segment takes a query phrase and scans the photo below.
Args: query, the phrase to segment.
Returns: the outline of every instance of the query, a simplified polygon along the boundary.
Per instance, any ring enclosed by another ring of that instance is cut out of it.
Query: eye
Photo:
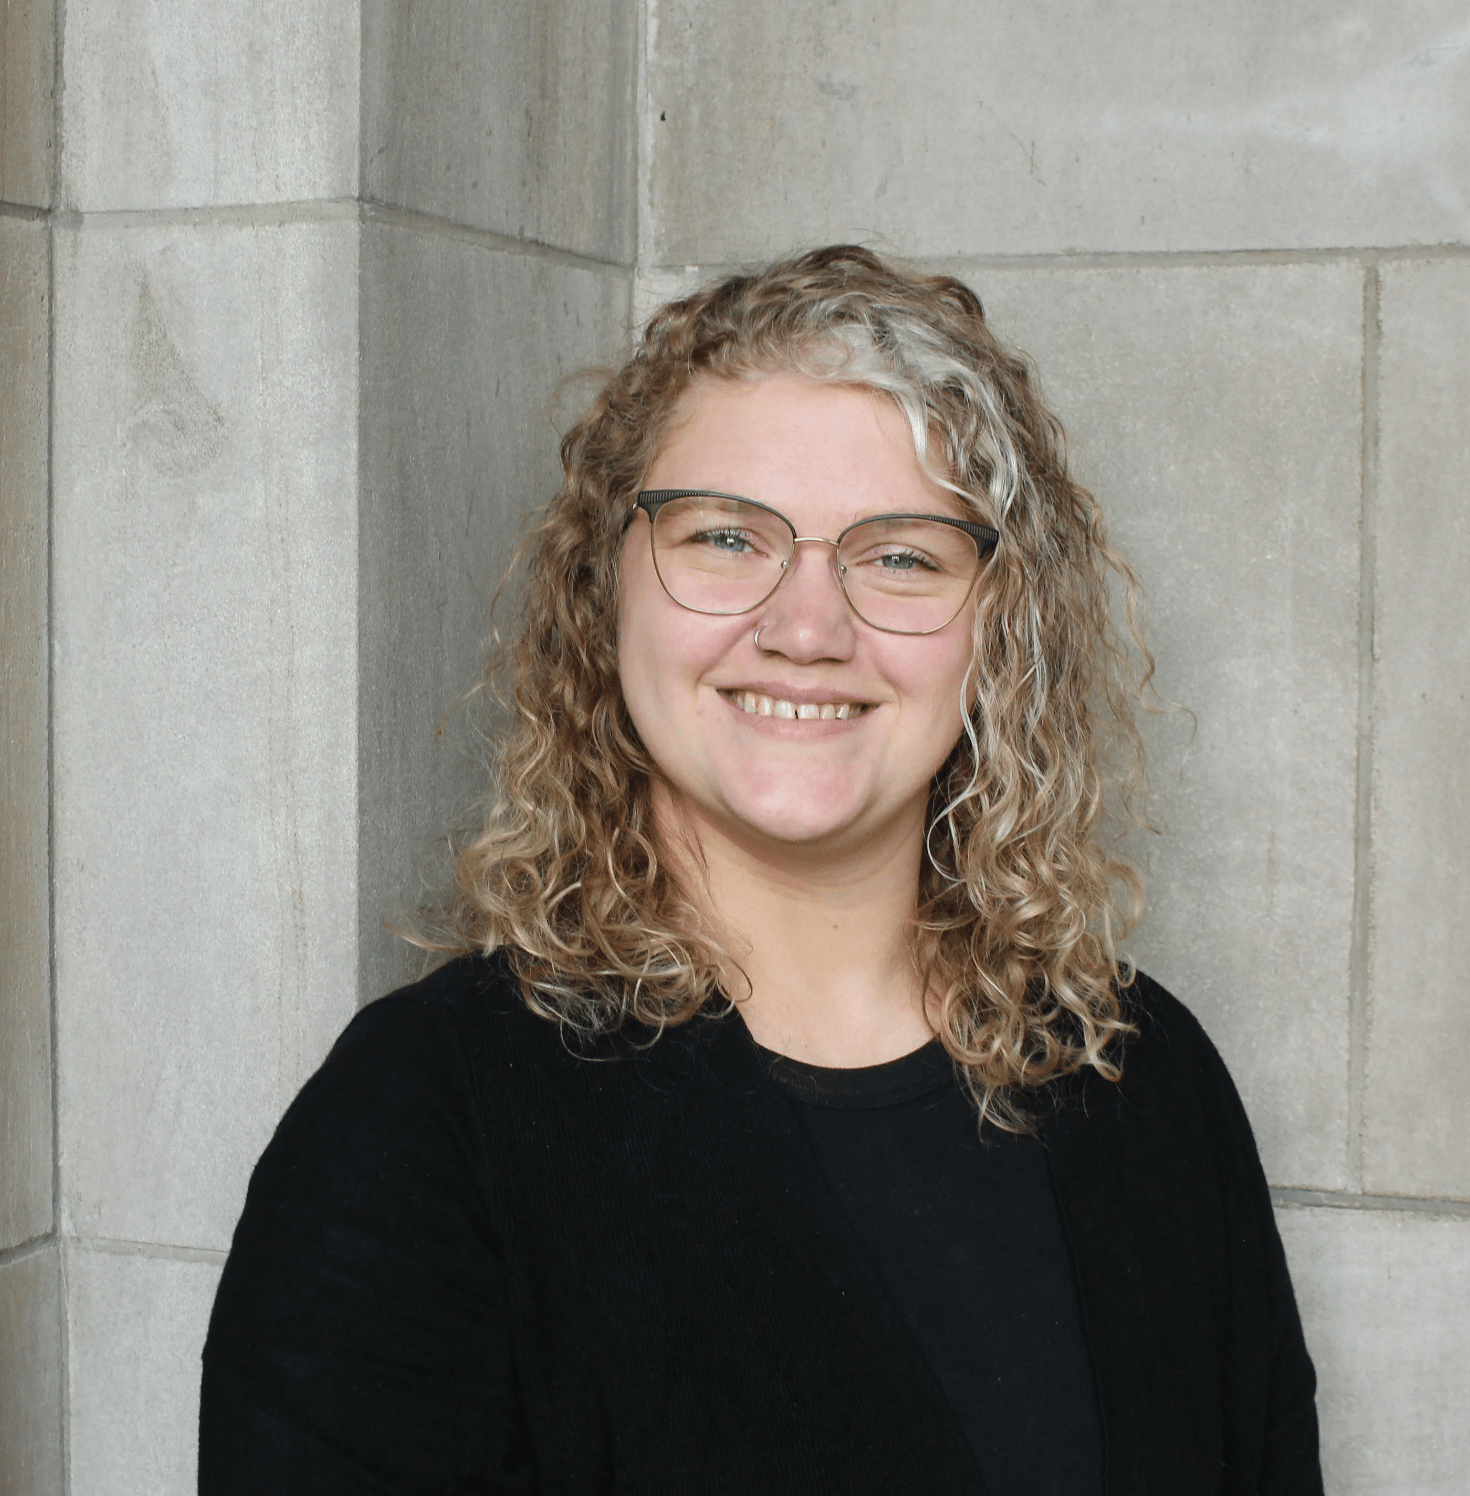
[[[876,554],[872,559],[881,570],[896,573],[919,571],[936,572],[940,569],[931,557],[920,551],[910,548],[902,548]]]
[[[699,530],[689,537],[689,543],[700,545],[728,554],[743,554],[754,550],[751,537],[744,531],[732,528]]]

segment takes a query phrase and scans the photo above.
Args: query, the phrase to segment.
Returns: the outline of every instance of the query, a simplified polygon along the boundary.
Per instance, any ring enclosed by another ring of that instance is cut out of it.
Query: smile
[[[721,691],[724,696],[748,715],[796,720],[850,720],[869,710],[868,703],[840,701],[797,703],[751,691]]]

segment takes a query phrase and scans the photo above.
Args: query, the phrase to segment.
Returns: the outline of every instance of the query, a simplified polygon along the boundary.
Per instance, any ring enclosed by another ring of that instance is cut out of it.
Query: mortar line
[[[59,226],[70,229],[152,229],[174,227],[274,227],[292,224],[350,221],[358,216],[359,200],[353,197],[309,200],[210,205],[190,205],[152,208],[59,209],[54,216]]]
[[[1080,251],[1049,254],[921,256],[923,262],[982,268],[1109,268],[1231,265],[1374,264],[1385,258],[1394,259],[1462,258],[1470,255],[1470,245],[1448,244],[1429,246],[1402,245],[1295,248],[1273,247],[1203,250]]]
[[[155,1260],[222,1265],[229,1254],[224,1250],[119,1238],[79,1236],[68,1238],[70,1244],[80,1249],[106,1255],[147,1258]]]
[[[360,1011],[370,999],[364,988],[365,948],[364,863],[361,809],[364,802],[364,698],[368,689],[364,668],[364,565],[364,510],[369,494],[367,451],[367,372],[364,354],[368,325],[367,256],[364,252],[364,233],[355,235],[357,297],[355,312],[354,362],[356,383],[354,404],[356,475],[355,529],[354,670],[357,682],[353,734],[353,825],[358,828],[355,844],[355,867],[353,960],[355,967],[352,986],[356,1009]],[[361,226],[369,222],[365,207],[368,196],[368,43],[365,18],[367,6],[355,6],[359,48],[356,188]]]
[[[58,1396],[56,1434],[59,1446],[62,1496],[70,1496],[72,1485],[71,1458],[71,1406],[68,1271],[60,1230],[63,1207],[61,1160],[61,1101],[59,995],[57,972],[57,891],[55,746],[56,738],[56,482],[57,460],[56,381],[58,312],[56,261],[56,209],[61,197],[65,134],[65,44],[69,0],[56,0],[53,15],[52,147],[48,196],[51,205],[47,233],[47,434],[45,543],[46,547],[46,750],[47,900],[49,1044],[51,1072],[52,1234],[57,1240],[57,1312]]]
[[[65,135],[65,61],[64,50],[69,0],[55,0],[53,19],[53,76],[52,121],[53,132],[50,200],[53,211],[58,207],[61,198],[63,146]]]
[[[14,1263],[39,1254],[56,1241],[56,1235],[54,1231],[50,1230],[7,1247],[0,1248],[0,1270]]]
[[[364,508],[369,500],[369,478],[367,456],[367,369],[364,351],[368,330],[368,257],[363,251],[364,234],[356,235],[357,291],[355,352],[356,364],[355,420],[356,424],[356,579],[354,652],[357,684],[353,755],[354,823],[358,828],[356,858],[354,973],[353,989],[356,1009],[360,1011],[378,994],[365,992],[366,912],[363,843],[360,812],[365,798],[366,759],[364,702],[369,688],[364,668],[366,627],[364,612],[368,590],[363,582],[366,562]],[[366,193],[365,137],[360,134],[360,192]]]
[[[1379,448],[1380,271],[1376,263],[1366,266],[1364,277],[1360,510],[1360,567],[1358,609],[1358,655],[1353,882],[1348,1002],[1348,1099],[1347,1174],[1357,1192],[1364,1189],[1364,1133],[1370,1011],[1369,976],[1373,831],[1372,818],[1374,651]]]
[[[58,1434],[61,1469],[61,1496],[72,1496],[72,1419],[69,1317],[69,1266],[62,1236],[63,1197],[60,1038],[60,1004],[57,956],[58,938],[57,860],[56,851],[57,802],[55,768],[57,593],[56,537],[57,491],[57,357],[59,318],[56,263],[58,210],[63,198],[63,167],[67,135],[66,44],[69,0],[56,0],[53,19],[53,131],[50,197],[52,208],[48,233],[48,345],[47,522],[47,703],[48,975],[51,1023],[53,1200],[52,1229],[57,1239]]]
[[[1388,1212],[1417,1214],[1470,1220],[1470,1200],[1433,1197],[1377,1195],[1355,1192],[1271,1187],[1270,1195],[1274,1205],[1301,1208],[1320,1208],[1383,1213]]]
[[[65,1240],[58,1232],[58,1311],[60,1339],[59,1371],[60,1393],[60,1423],[62,1478],[62,1496],[70,1496],[72,1485],[72,1447],[71,1442],[72,1414],[70,1370],[69,1315],[70,1291],[70,1262]]]
[[[586,269],[614,269],[631,272],[632,265],[623,261],[507,235],[424,212],[363,197],[252,204],[76,211],[58,211],[53,218],[58,226],[69,229],[127,230],[178,227],[245,227],[262,228],[355,221],[379,223],[474,243],[491,250]]]
[[[1470,259],[1470,245],[1441,244],[1429,246],[1410,245],[1299,249],[1275,248],[1212,250],[1087,251],[1001,255],[952,254],[914,254],[899,257],[921,266],[944,267],[961,275],[990,270],[1045,269],[1172,268],[1225,265],[1359,264],[1365,266],[1409,260]],[[745,261],[698,262],[681,260],[655,264],[640,262],[639,271],[646,274],[678,272],[694,267],[710,278],[749,271],[764,261],[756,259]]]
[[[48,219],[50,212],[48,208],[0,200],[0,218],[10,218],[25,221],[34,221]]]
[[[630,298],[629,320],[631,325],[641,277],[646,273],[651,244],[652,224],[651,201],[651,169],[652,135],[649,52],[657,33],[658,18],[655,12],[656,0],[644,0],[637,10],[637,55],[635,89],[635,183],[636,207],[634,270]]]
[[[59,1038],[59,1010],[56,961],[57,939],[57,898],[55,756],[56,728],[56,565],[55,560],[56,382],[57,310],[54,223],[48,223],[46,238],[47,336],[46,363],[46,488],[44,534],[45,554],[45,659],[46,891],[46,969],[48,1024],[48,1062],[50,1070],[51,1173],[51,1216],[49,1234],[59,1236],[62,1199]]]
[[[412,209],[365,198],[361,204],[362,221],[410,229],[423,233],[473,243],[493,251],[584,269],[632,271],[634,266],[626,262],[547,244],[537,240],[517,238]]]
[[[366,199],[367,171],[367,43],[365,35],[364,6],[357,6],[355,10],[359,52],[356,136],[357,144],[356,196],[359,201]]]
[[[1079,268],[1136,268],[1240,265],[1336,264],[1357,262],[1373,251],[1360,248],[1330,248],[1296,249],[1277,247],[1210,250],[1130,250],[1060,252],[1048,254],[982,255],[961,254],[949,257],[922,257],[925,262],[972,269]]]

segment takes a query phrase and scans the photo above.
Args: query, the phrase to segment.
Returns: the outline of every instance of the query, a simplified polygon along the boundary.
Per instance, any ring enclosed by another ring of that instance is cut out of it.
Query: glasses
[[[758,608],[780,585],[800,543],[820,543],[834,548],[834,572],[848,602],[863,621],[884,632],[915,635],[934,633],[953,621],[968,600],[982,565],[998,544],[999,531],[984,525],[938,515],[884,514],[862,519],[846,527],[835,540],[798,535],[790,519],[761,503],[725,493],[679,489],[641,492],[634,506],[649,515],[653,565],[670,599],[693,612],[734,616]]]

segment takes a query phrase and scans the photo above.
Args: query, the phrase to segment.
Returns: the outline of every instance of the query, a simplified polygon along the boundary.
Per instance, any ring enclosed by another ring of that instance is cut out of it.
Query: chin
[[[753,835],[768,843],[791,848],[816,848],[828,846],[850,828],[850,822],[819,822],[813,821],[802,825],[764,825],[748,822],[742,826],[748,836]]]
[[[778,798],[733,799],[726,801],[731,831],[743,838],[753,837],[794,847],[816,845],[839,838],[854,827],[860,818],[861,808],[848,803],[823,802],[812,795],[782,796]]]

